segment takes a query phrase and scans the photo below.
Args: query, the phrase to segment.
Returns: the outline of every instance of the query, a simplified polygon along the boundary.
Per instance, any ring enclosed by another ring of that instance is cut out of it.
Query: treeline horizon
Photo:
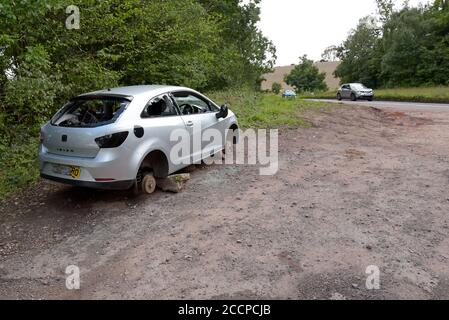
[[[329,47],[323,55],[323,59],[332,57],[341,61],[334,74],[344,83],[353,82],[359,82],[374,88],[416,87],[425,86],[449,86],[449,0],[435,0],[429,5],[417,7],[411,7],[406,4],[397,11],[393,0],[376,0],[378,8],[378,16],[366,16],[360,20],[358,25],[341,45]]]

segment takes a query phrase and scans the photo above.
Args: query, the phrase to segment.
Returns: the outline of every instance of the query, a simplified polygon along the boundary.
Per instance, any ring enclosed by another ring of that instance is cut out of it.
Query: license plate
[[[76,166],[52,165],[54,173],[70,177],[74,179],[79,179],[81,174],[81,170],[80,167]]]

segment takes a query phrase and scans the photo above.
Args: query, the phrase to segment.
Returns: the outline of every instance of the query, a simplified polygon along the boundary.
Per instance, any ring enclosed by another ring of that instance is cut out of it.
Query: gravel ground
[[[0,299],[238,299],[449,299],[449,129],[449,111],[413,111],[407,112],[350,106],[306,115],[314,125],[311,129],[286,129],[280,131],[279,171],[276,176],[260,177],[256,166],[197,166],[184,192],[177,194],[157,193],[148,197],[121,192],[93,191],[51,184],[43,181],[0,204]],[[81,290],[70,291],[65,288],[65,267],[76,264],[81,270]],[[366,290],[366,268],[372,264],[380,268],[380,290]]]

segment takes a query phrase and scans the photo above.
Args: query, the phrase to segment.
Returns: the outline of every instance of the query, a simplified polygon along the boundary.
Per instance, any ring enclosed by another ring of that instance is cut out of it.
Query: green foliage
[[[37,179],[39,173],[38,166],[38,162],[36,157],[38,145],[38,138],[24,135],[21,140],[11,145],[7,146],[0,144],[0,199],[22,187],[26,186]]]
[[[394,11],[394,0],[376,0],[377,7],[378,9],[378,13],[382,21],[388,21]]]
[[[380,14],[380,22],[371,16],[362,19],[356,29],[352,31],[348,38],[338,49],[338,56],[342,62],[334,74],[346,82],[361,82],[371,87],[403,87],[448,85],[449,59],[449,9],[446,1],[436,0],[433,5],[417,8],[413,8],[406,5],[398,11],[393,10],[392,0],[377,0]]]
[[[244,90],[240,89],[212,92],[208,94],[215,101],[220,104],[227,103],[232,110],[238,117],[239,123],[242,128],[273,128],[288,127],[292,128],[303,127],[310,127],[310,123],[302,117],[302,112],[309,110],[315,110],[324,111],[329,108],[329,103],[312,102],[303,100],[283,99],[280,95],[262,93],[249,89]]]
[[[337,55],[342,62],[335,71],[335,75],[341,79],[342,83],[355,82],[360,82],[371,87],[377,87],[378,77],[379,72],[378,68],[380,62],[378,48],[380,31],[376,25],[376,21],[371,17],[365,17],[360,20],[356,29],[352,31],[347,39],[337,50]]]
[[[322,61],[335,61],[337,60],[338,48],[334,45],[327,47],[324,51],[322,55]]]
[[[59,91],[62,88],[59,76],[52,73],[52,63],[49,61],[48,54],[42,46],[28,47],[22,58],[21,68],[17,70],[15,77],[6,83],[3,89],[4,95],[1,105],[2,121],[2,126],[6,129],[9,124],[16,124],[13,128],[18,124],[29,124],[29,128],[31,132],[36,132],[40,124],[53,113],[53,102]],[[8,135],[13,138],[16,133],[14,130],[8,130]]]
[[[291,72],[290,74],[285,77],[285,82],[289,85],[295,88],[296,92],[302,92],[325,91],[328,89],[325,80],[325,73],[320,73],[318,67],[314,65],[313,61],[308,59],[306,55],[302,57],[300,57],[300,61]]]
[[[109,0],[105,1],[81,0],[76,3],[80,10],[80,30],[67,30],[64,23],[68,15],[65,10],[71,2],[67,0],[16,1],[2,4],[0,12],[0,103],[4,121],[24,122],[33,126],[38,125],[65,102],[69,98],[83,92],[121,85],[152,84],[166,84],[187,86],[199,89],[222,89],[229,86],[248,85],[255,87],[259,82],[261,75],[274,65],[275,49],[271,42],[263,36],[257,26],[260,14],[259,0],[254,0],[242,2],[238,0],[156,0],[152,1],[130,0]]]
[[[272,91],[274,94],[278,94],[280,93],[282,89],[282,85],[280,83],[274,82],[272,85]]]

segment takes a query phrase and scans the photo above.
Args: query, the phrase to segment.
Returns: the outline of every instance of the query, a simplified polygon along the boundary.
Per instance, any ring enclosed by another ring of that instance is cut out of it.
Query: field
[[[419,88],[405,88],[383,89],[379,89],[375,90],[375,96],[377,100],[396,101],[421,102],[438,103],[449,103],[449,87],[423,87]],[[324,98],[328,99],[330,98],[334,99],[336,95],[336,91],[328,91],[330,92],[311,94],[304,94],[301,98]]]
[[[307,110],[319,108],[325,108],[327,104],[310,102],[299,100],[287,100],[275,95],[258,93],[250,90],[230,90],[224,91],[214,92],[207,94],[218,103],[227,103],[232,110],[237,114],[241,126],[245,128],[276,128],[284,126],[291,127],[308,127],[309,123],[301,117],[301,112]],[[25,136],[10,147],[1,146],[0,151],[0,199],[37,180],[39,174],[38,169],[37,153],[38,145],[38,137]]]

